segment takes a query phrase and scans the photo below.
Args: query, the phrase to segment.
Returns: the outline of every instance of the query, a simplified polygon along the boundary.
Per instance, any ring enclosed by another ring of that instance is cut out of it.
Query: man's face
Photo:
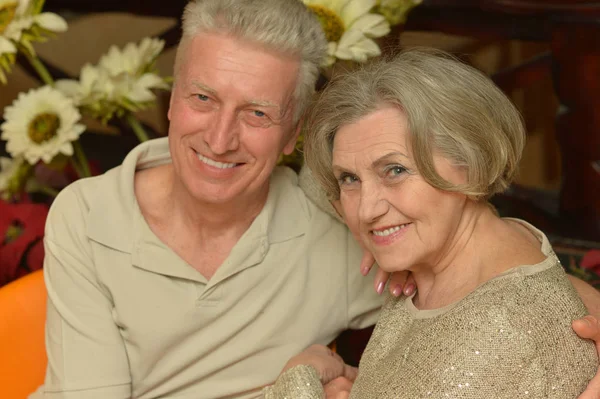
[[[292,121],[294,107],[293,96],[298,76],[299,60],[267,49],[239,38],[217,33],[202,33],[185,43],[176,74],[176,82],[171,98],[169,113],[169,145],[175,171],[180,181],[192,197],[202,202],[221,204],[242,199],[250,200],[265,197],[268,190],[268,180],[281,152],[292,153],[297,136]]]

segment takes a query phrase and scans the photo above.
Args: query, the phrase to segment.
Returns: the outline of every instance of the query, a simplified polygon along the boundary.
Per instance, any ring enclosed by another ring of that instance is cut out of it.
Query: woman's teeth
[[[398,231],[403,228],[404,228],[409,224],[404,224],[397,226],[393,227],[383,230],[374,230],[372,231],[374,235],[384,237],[384,236],[388,236]]]

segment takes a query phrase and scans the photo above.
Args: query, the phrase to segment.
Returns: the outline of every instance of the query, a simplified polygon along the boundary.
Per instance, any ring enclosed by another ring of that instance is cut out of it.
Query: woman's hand
[[[585,316],[584,318],[576,320],[571,324],[574,330],[581,338],[593,340],[595,344],[600,359],[600,324],[599,320],[592,316]],[[589,383],[586,389],[577,399],[600,399],[600,367],[596,375]]]
[[[357,369],[344,363],[343,359],[336,353],[324,345],[312,345],[299,354],[290,359],[283,369],[282,373],[298,365],[308,365],[314,367],[317,371],[320,377],[321,383],[324,385],[339,377],[344,377],[353,382],[357,374]]]
[[[403,272],[396,272],[392,274],[384,271],[380,268],[378,268],[374,281],[376,291],[381,295],[387,281],[390,280],[389,289],[393,296],[398,297],[403,294],[407,296],[412,295],[417,288],[411,273],[407,271]],[[364,249],[360,267],[361,273],[366,276],[370,271],[375,262],[373,255]]]

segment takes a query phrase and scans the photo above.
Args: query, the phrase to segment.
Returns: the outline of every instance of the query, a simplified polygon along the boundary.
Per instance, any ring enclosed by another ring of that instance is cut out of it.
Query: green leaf
[[[32,0],[29,6],[28,14],[31,15],[36,15],[42,12],[45,1],[46,0]]]

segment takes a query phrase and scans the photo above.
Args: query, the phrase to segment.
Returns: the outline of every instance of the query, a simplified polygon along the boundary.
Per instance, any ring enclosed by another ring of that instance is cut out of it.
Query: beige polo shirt
[[[134,149],[120,166],[101,176],[80,180],[63,190],[53,204],[48,219],[45,238],[46,258],[44,268],[49,299],[46,338],[49,363],[43,395],[34,397],[87,399],[154,398],[199,399],[204,398],[249,398],[259,396],[261,387],[274,381],[288,359],[313,343],[328,344],[345,328],[361,328],[375,323],[381,301],[372,288],[372,279],[359,274],[360,251],[347,229],[309,201],[298,186],[296,174],[287,168],[277,168],[272,176],[267,204],[211,279],[207,280],[155,236],[143,218],[134,195],[134,171],[170,162],[167,138],[148,141]]]

